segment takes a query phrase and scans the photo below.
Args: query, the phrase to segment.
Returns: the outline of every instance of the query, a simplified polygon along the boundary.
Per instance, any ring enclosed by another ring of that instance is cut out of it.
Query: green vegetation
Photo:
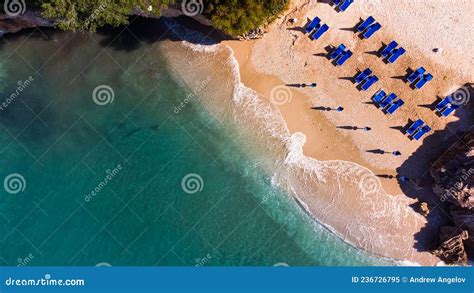
[[[99,27],[106,25],[117,26],[127,24],[129,15],[137,11],[144,11],[152,14],[156,16],[160,16],[160,9],[164,8],[176,3],[180,4],[181,0],[47,0],[43,1],[37,0],[31,0],[27,2],[27,7],[40,9],[44,17],[55,20],[59,28],[65,30],[73,30],[94,31]],[[288,6],[290,0],[184,0],[205,3],[203,9],[204,15],[209,18],[215,27],[230,35],[240,35],[248,32],[272,20]],[[149,12],[149,6],[153,8]]]
[[[159,0],[68,0],[49,0],[43,2],[41,6],[43,15],[48,18],[56,20],[57,25],[60,29],[67,30],[84,30],[93,31],[105,24],[115,26],[123,25],[128,23],[128,16],[135,11],[145,11],[159,17],[160,9],[175,1],[172,0],[165,1]],[[152,11],[147,10],[151,5]]]
[[[211,0],[206,9],[205,15],[209,17],[215,27],[230,35],[240,35],[248,32],[253,29],[257,28],[261,25],[271,21],[286,8],[291,0]]]

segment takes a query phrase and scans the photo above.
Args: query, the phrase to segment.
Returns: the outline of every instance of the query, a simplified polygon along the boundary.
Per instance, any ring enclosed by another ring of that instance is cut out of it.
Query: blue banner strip
[[[472,267],[0,267],[1,283],[0,292],[45,292],[62,291],[85,292],[270,292],[274,293],[279,292],[396,292],[459,292],[474,293],[474,271]]]

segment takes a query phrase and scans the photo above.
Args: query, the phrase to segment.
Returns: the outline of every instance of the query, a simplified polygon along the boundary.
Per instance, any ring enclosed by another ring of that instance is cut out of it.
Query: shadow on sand
[[[438,239],[438,231],[441,226],[449,221],[447,214],[445,205],[432,190],[433,181],[430,172],[431,163],[433,163],[444,154],[450,145],[461,137],[463,133],[473,127],[474,123],[474,113],[473,101],[456,111],[454,115],[459,118],[459,120],[449,123],[444,130],[435,131],[425,138],[422,145],[396,170],[398,175],[406,176],[410,178],[411,182],[404,182],[398,181],[404,194],[419,201],[428,203],[431,211],[427,218],[427,224],[415,235],[416,243],[415,248],[420,251],[430,251],[436,247]],[[474,97],[474,90],[468,83],[459,90],[464,90],[468,95],[468,97]],[[420,212],[419,207],[419,202],[411,206],[415,211]],[[405,133],[407,127],[398,127],[391,127]]]

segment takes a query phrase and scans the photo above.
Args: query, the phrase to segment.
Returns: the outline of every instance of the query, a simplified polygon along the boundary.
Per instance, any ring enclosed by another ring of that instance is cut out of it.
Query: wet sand
[[[230,41],[225,43],[231,47],[239,64],[241,81],[277,107],[287,125],[290,134],[301,133],[307,138],[303,146],[304,160],[316,159],[321,166],[337,164],[342,161],[355,163],[371,170],[370,180],[376,182],[374,174],[397,175],[397,169],[422,145],[423,141],[411,141],[400,130],[411,120],[421,118],[435,130],[443,130],[449,122],[458,121],[458,117],[440,118],[429,108],[438,98],[446,96],[472,80],[472,57],[461,60],[460,50],[473,46],[472,32],[462,30],[463,23],[469,18],[469,10],[462,11],[462,6],[470,6],[468,2],[461,3],[461,7],[445,13],[446,9],[432,6],[454,5],[454,2],[439,4],[427,1],[417,8],[424,12],[417,14],[412,4],[398,6],[389,1],[375,8],[354,6],[346,13],[337,13],[328,4],[311,1],[293,1],[292,6],[277,22],[270,26],[263,39],[245,42]],[[369,195],[362,194],[348,182],[344,192],[337,189],[345,181],[334,174],[323,179],[314,180],[314,186],[294,192],[316,219],[326,224],[347,241],[380,255],[413,261],[426,265],[433,265],[439,260],[426,252],[420,252],[415,247],[418,240],[413,236],[428,223],[411,207],[417,200],[408,199],[403,193],[403,188],[397,180],[380,179],[382,189],[370,190]],[[423,18],[423,23],[431,26],[425,30],[430,33],[442,20],[447,25],[452,24],[458,34],[450,39],[448,30],[437,33],[442,36],[436,39],[429,35],[420,38],[416,32],[403,33],[395,32],[393,28],[401,19],[405,19],[404,27],[414,26],[415,16]],[[380,88],[395,93],[407,103],[394,115],[389,117],[370,103],[370,97]],[[385,27],[369,40],[360,40],[350,29],[362,18],[366,18],[369,12]],[[408,69],[415,69],[422,65],[436,77],[420,91],[412,90],[402,79]],[[306,17],[320,16],[332,29],[317,42],[312,41],[299,30],[307,21]],[[408,52],[394,64],[386,65],[374,52],[395,38]],[[336,46],[341,43],[346,44],[355,54],[343,67],[335,67],[323,55],[327,52],[325,48],[329,44]],[[380,82],[366,92],[358,91],[349,78],[369,66],[380,78]],[[432,158],[426,155],[426,160],[413,168],[413,173],[401,174],[408,176],[419,176]],[[336,126],[370,126],[373,131],[367,132],[341,129]],[[378,149],[401,152],[402,156],[381,155],[366,151]],[[304,88],[286,87],[285,84],[297,84],[317,82],[318,88]],[[332,188],[339,195],[337,200],[320,195]],[[312,107],[336,108],[343,105],[344,112],[316,110]],[[383,11],[394,10],[396,5],[401,14],[396,17],[383,15]],[[328,212],[339,198],[343,200],[332,215]],[[300,172],[303,177],[308,170],[293,169],[291,177]],[[345,221],[343,207],[356,209],[355,213],[347,212]],[[430,24],[424,20],[428,15],[439,20]],[[436,53],[431,51],[437,43],[442,49]],[[299,19],[295,24],[289,22],[290,17]],[[351,215],[358,217],[356,224],[352,223]],[[440,146],[433,145],[432,152],[436,152]],[[352,165],[346,164],[343,169],[352,169]],[[327,188],[317,187],[324,181]],[[457,45],[451,50],[450,42]],[[399,248],[387,248],[393,244]]]

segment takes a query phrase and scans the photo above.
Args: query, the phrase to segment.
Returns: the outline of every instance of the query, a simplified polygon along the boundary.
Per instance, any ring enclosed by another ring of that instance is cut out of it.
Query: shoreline
[[[291,100],[276,105],[291,134],[303,133],[306,138],[303,148],[303,153],[306,157],[323,163],[335,160],[355,163],[370,170],[372,174],[389,174],[396,175],[398,170],[411,155],[418,150],[420,143],[408,140],[403,134],[394,132],[383,138],[389,141],[398,141],[398,145],[404,156],[396,159],[385,156],[374,159],[365,154],[363,145],[370,144],[370,135],[362,141],[353,135],[335,129],[339,118],[331,113],[321,113],[310,108],[315,104],[316,96],[327,103],[339,100],[330,95],[330,92],[336,92],[343,87],[342,92],[351,98],[361,96],[363,100],[368,100],[369,95],[354,91],[347,82],[338,82],[339,87],[327,84],[328,79],[334,79],[342,74],[333,75],[336,69],[325,66],[330,70],[323,75],[313,70],[310,75],[305,67],[308,63],[307,58],[297,54],[311,55],[320,51],[310,47],[315,45],[302,34],[287,32],[291,26],[285,19],[296,14],[298,19],[307,14],[308,5],[300,11],[291,8],[275,23],[270,27],[263,39],[244,42],[240,41],[225,41],[224,44],[232,48],[240,67],[240,77],[243,84],[257,92],[264,99],[271,102],[273,88],[293,82],[309,83],[315,81],[323,85],[313,89],[289,89]],[[373,245],[367,242],[365,246],[351,240],[352,236],[348,234],[347,226],[342,228],[322,219],[317,206],[321,202],[307,195],[302,197],[298,196],[298,200],[314,206],[308,212],[326,226],[332,227],[343,240],[360,248],[382,256],[401,260],[418,261],[424,265],[436,265],[440,260],[430,253],[418,251],[414,247],[418,241],[415,237],[428,222],[416,220],[420,215],[411,206],[419,200],[411,201],[398,181],[381,178],[381,191],[403,208],[406,216],[419,223],[411,231],[401,232],[408,222],[400,226],[399,236],[413,245],[401,245],[412,251],[409,259],[399,257],[399,252],[394,251],[385,254],[367,247]],[[419,58],[417,47],[404,45],[417,57],[416,63],[428,63],[431,71],[439,77],[428,89],[420,93],[413,93],[404,85],[397,84],[391,80],[390,87],[404,94],[405,101],[417,99],[415,106],[433,100],[435,96],[446,96],[458,85],[462,85],[467,75],[459,74],[426,57]],[[376,121],[382,126],[388,128],[402,119],[390,118],[390,124],[382,120],[386,117],[373,108],[368,110],[372,113],[376,113],[377,117],[369,114],[370,120],[354,118],[358,120]],[[453,118],[443,120],[431,114],[433,117],[425,118],[437,130],[443,130],[447,124],[457,119]],[[415,109],[409,111],[405,109],[399,114],[405,117],[416,116],[426,116],[427,111]],[[429,241],[436,235],[424,235],[428,237],[423,250],[429,250],[432,246]],[[318,63],[321,70],[327,60],[320,61],[314,56],[311,63]],[[422,164],[411,170],[415,174],[426,167]],[[328,9],[323,2],[312,5],[318,8]],[[441,146],[433,146],[432,154],[439,150]],[[399,68],[409,64],[406,59]],[[301,78],[293,78],[297,72]],[[375,133],[379,139],[382,132]],[[269,72],[278,72],[279,77]],[[391,73],[383,78],[390,79]],[[282,44],[284,40],[292,45]],[[436,226],[432,225],[430,229],[436,230]],[[352,105],[359,110],[361,106]],[[356,196],[348,201],[357,200]],[[332,43],[335,36],[330,36]],[[426,159],[434,157],[426,155]],[[298,64],[291,66],[293,61]],[[373,61],[368,61],[378,67]],[[375,216],[372,221],[378,221]],[[358,62],[364,62],[359,58]],[[409,56],[409,61],[413,61]]]
[[[436,265],[440,260],[427,252],[419,252],[409,243],[414,243],[414,236],[426,223],[423,217],[413,212],[410,206],[414,201],[401,196],[388,195],[380,186],[379,182],[369,169],[349,161],[335,160],[321,161],[303,155],[302,150],[305,138],[302,133],[290,133],[279,110],[263,96],[256,93],[240,78],[245,76],[238,64],[230,65],[237,61],[230,46],[209,47],[200,45],[189,45],[195,53],[188,56],[193,60],[197,54],[208,54],[204,59],[211,58],[218,61],[224,54],[228,59],[223,70],[222,63],[206,64],[202,70],[214,69],[220,80],[224,75],[220,71],[231,72],[236,79],[233,83],[233,100],[222,100],[222,94],[217,100],[212,93],[217,92],[208,88],[200,94],[206,99],[200,101],[213,112],[230,117],[253,135],[256,141],[263,142],[264,149],[259,150],[264,157],[273,158],[273,162],[265,163],[261,166],[266,169],[272,179],[291,196],[297,195],[299,200],[308,204],[313,220],[321,224],[343,241],[352,246],[380,257],[408,263],[420,263],[424,265]],[[200,72],[183,72],[178,68],[178,73],[191,83],[190,88],[194,86],[193,81],[202,79]],[[261,76],[255,74],[252,78],[263,80]],[[203,62],[200,58],[195,62]]]
[[[194,71],[187,71],[180,67],[176,68],[178,75],[192,90],[203,77],[206,70],[213,72],[214,78],[208,87],[200,93],[201,103],[218,117],[226,117],[243,127],[243,131],[252,135],[254,141],[263,146],[257,153],[273,161],[262,164],[272,179],[291,196],[297,196],[299,200],[308,204],[312,217],[335,234],[343,241],[366,252],[397,261],[427,265],[437,265],[441,260],[427,251],[430,233],[416,236],[427,224],[427,220],[411,208],[417,202],[400,193],[387,193],[371,169],[353,162],[347,152],[335,151],[329,160],[320,160],[303,154],[303,149],[307,146],[305,133],[290,130],[282,109],[288,107],[287,111],[297,118],[306,117],[300,113],[308,112],[315,113],[307,105],[308,97],[302,94],[300,99],[294,98],[300,93],[295,90],[292,101],[303,101],[299,108],[290,103],[276,106],[270,101],[272,86],[283,84],[279,78],[264,73],[252,71],[246,73],[248,65],[254,64],[250,54],[242,54],[243,46],[250,52],[252,42],[229,41],[218,45],[210,46],[183,42],[195,53],[187,53],[187,64],[199,65]],[[343,138],[350,142],[350,137],[331,132],[326,141],[334,141],[338,145]],[[217,98],[215,93],[220,92],[220,87],[232,92],[232,98],[220,94]],[[296,120],[296,125],[306,125],[308,129],[312,129],[311,118],[300,123]],[[252,83],[262,82],[262,91]],[[222,79],[228,76],[233,80],[230,84]],[[325,147],[320,152],[324,155],[330,154]],[[316,141],[327,142],[318,138],[319,133],[315,133]],[[341,160],[342,154],[348,157],[347,161]],[[425,248],[420,252],[420,245]],[[232,43],[237,46],[234,51]],[[172,52],[166,54],[172,56]]]
[[[243,88],[252,90],[281,117],[288,136],[285,147],[284,170],[280,170],[279,179],[304,211],[314,220],[352,246],[379,256],[399,261],[415,261],[425,265],[434,265],[440,260],[426,252],[417,251],[415,232],[425,225],[430,225],[411,207],[417,203],[396,180],[378,179],[375,174],[396,174],[405,161],[420,148],[421,143],[410,141],[398,132],[392,131],[385,136],[383,130],[401,123],[406,117],[432,115],[425,119],[437,130],[441,130],[455,118],[445,121],[435,117],[425,109],[401,110],[396,117],[386,118],[372,106],[364,105],[371,95],[358,92],[346,81],[337,80],[342,76],[349,76],[354,69],[354,60],[342,70],[330,67],[327,61],[314,55],[322,51],[322,43],[317,47],[302,34],[287,31],[294,26],[286,22],[285,17],[294,13],[307,15],[308,1],[302,11],[288,10],[271,28],[263,40],[243,41],[230,40],[216,46],[229,48],[237,63],[240,85],[234,85],[234,90]],[[390,88],[407,95],[402,96],[414,106],[433,100],[433,95],[445,95],[450,87],[441,85],[449,77],[446,83],[457,84],[464,78],[463,74],[457,75],[453,69],[444,67],[423,55],[416,47],[407,46],[421,63],[428,63],[431,71],[440,77],[425,92],[408,97],[409,90],[392,76],[393,71],[382,74],[384,79],[391,81]],[[404,154],[399,158],[368,154],[367,146],[377,147],[379,138],[382,146],[387,142],[396,142]],[[347,121],[355,121],[362,124],[369,122],[379,126],[370,133],[337,130],[337,126]],[[342,104],[347,108],[344,115],[312,109],[317,106],[335,107]],[[318,81],[318,88],[290,88],[285,85],[291,82],[307,82]],[[378,69],[382,68],[372,56],[357,59],[362,67],[367,63]],[[284,103],[275,102],[274,89],[282,90]],[[368,46],[360,46],[351,39],[350,44],[359,51],[367,51]],[[324,3],[316,3],[312,7],[327,9]],[[337,36],[331,36],[330,44],[338,43]],[[384,39],[394,35],[390,32],[384,32]],[[401,243],[400,248],[383,248]],[[288,56],[284,54],[290,47],[293,52]],[[356,116],[350,114],[359,111],[363,114]],[[428,250],[427,243],[423,243],[423,249]],[[288,40],[293,40],[287,48]],[[400,63],[405,67],[408,62]],[[441,79],[442,71],[446,76]],[[440,148],[433,146],[434,151]]]
[[[335,125],[323,114],[317,111],[311,109],[310,95],[294,90],[292,92],[291,102],[278,105],[278,109],[290,133],[300,132],[305,134],[307,141],[303,148],[305,155],[316,159],[320,161],[325,161],[340,160],[353,162],[370,169],[375,173],[380,173],[393,172],[393,170],[386,168],[375,168],[369,164],[363,159],[357,146],[349,137],[338,134]],[[224,44],[232,48],[235,57],[239,65],[241,81],[248,87],[257,92],[261,97],[266,99],[271,102],[271,90],[276,86],[282,85],[285,83],[276,76],[258,72],[252,63],[250,56],[252,52],[255,41],[247,41],[245,44],[240,41],[225,41]],[[400,186],[393,180],[382,179],[381,182],[385,190],[393,194],[398,194],[402,193]],[[316,129],[317,131],[311,132]]]
[[[283,120],[286,124],[290,133],[303,133],[308,139],[308,132],[316,126],[320,127],[321,132],[315,132],[309,136],[313,139],[303,145],[303,155],[309,159],[314,159],[321,163],[332,162],[344,162],[357,164],[361,167],[369,169],[372,174],[394,171],[389,169],[380,169],[374,168],[364,161],[356,144],[352,142],[350,138],[338,134],[333,123],[322,115],[315,115],[315,111],[310,109],[307,101],[309,97],[302,93],[295,93],[292,97],[292,102],[277,107]],[[308,208],[302,209],[302,213],[307,213],[311,218],[327,228],[330,232],[335,234],[348,244],[383,258],[389,258],[396,262],[422,263],[424,265],[435,265],[441,261],[430,254],[419,252],[419,256],[414,259],[412,257],[404,258],[397,254],[385,254],[381,251],[369,249],[370,244],[361,245],[357,238],[351,237],[344,221],[337,223],[322,220],[315,211],[310,209],[311,197],[301,197],[296,190],[293,196],[300,202],[304,202]],[[240,66],[240,74],[242,82],[246,86],[258,92],[261,97],[269,102],[271,88],[275,85],[284,83],[276,77],[261,73],[252,68],[252,64],[242,51],[249,53],[252,49],[252,41],[243,46],[238,42],[232,41],[226,43],[236,52],[235,56]],[[396,198],[403,193],[397,181],[381,179],[381,189],[392,197]],[[354,198],[348,201],[358,200]]]

